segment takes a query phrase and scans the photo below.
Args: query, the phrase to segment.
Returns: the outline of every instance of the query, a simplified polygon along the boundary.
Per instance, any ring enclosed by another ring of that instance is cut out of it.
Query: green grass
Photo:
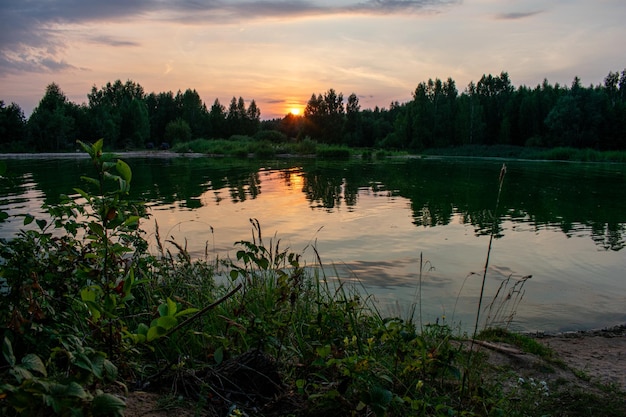
[[[423,152],[424,155],[456,156],[479,157],[493,157],[519,159],[542,160],[576,161],[581,162],[626,162],[626,151],[599,151],[591,149],[581,149],[565,147],[548,148],[550,149],[504,145],[495,145],[491,146],[483,145],[467,145],[458,147],[446,148],[429,149]]]

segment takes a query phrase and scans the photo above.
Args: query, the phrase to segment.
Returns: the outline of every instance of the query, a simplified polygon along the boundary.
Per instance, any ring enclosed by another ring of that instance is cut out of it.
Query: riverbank
[[[123,158],[166,158],[189,157],[187,158],[203,157],[208,156],[192,152],[186,153],[179,153],[166,150],[156,150],[152,151],[146,150],[144,151],[134,151],[110,152],[111,155],[116,155]],[[0,159],[87,159],[90,157],[83,152],[67,153],[0,153]]]

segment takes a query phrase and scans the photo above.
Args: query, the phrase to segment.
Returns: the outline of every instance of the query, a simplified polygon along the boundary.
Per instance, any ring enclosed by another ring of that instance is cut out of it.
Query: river
[[[330,161],[291,158],[266,160],[211,158],[124,158],[133,169],[132,197],[146,201],[151,217],[142,224],[153,243],[155,222],[163,236],[185,243],[194,256],[235,256],[235,241],[252,239],[251,219],[259,220],[265,241],[280,239],[280,245],[300,254],[309,265],[316,265],[315,251],[319,252],[328,280],[337,277],[371,295],[382,314],[408,316],[413,306],[421,322],[443,321],[464,331],[473,326],[494,217],[498,216],[485,283],[485,303],[488,307],[504,280],[511,277],[491,310],[481,311],[481,324],[487,319],[493,320],[503,295],[521,278],[530,276],[497,316],[510,318],[513,330],[553,332],[597,328],[626,322],[626,165],[458,158],[400,158],[370,161]],[[87,159],[75,157],[48,159],[4,159],[9,171],[0,188],[0,206],[10,214],[31,213],[43,216],[42,203],[55,204],[62,193],[73,194],[73,187],[81,186],[80,175],[94,175]],[[21,218],[15,217],[0,225],[0,237],[10,238],[22,227]],[[504,162],[506,170],[497,211],[499,176]]]

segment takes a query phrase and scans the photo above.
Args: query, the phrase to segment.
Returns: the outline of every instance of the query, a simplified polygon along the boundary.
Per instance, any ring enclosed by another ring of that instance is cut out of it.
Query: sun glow
[[[295,116],[298,116],[300,114],[301,110],[298,108],[291,108],[290,111],[291,114]]]

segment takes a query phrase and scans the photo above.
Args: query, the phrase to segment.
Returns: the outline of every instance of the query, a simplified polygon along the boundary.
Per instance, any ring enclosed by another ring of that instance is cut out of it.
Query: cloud
[[[106,0],[1,0],[0,5],[0,24],[3,28],[0,34],[0,73],[13,73],[25,71],[58,71],[74,67],[63,61],[63,54],[67,48],[66,32],[67,25],[136,21],[140,23],[146,21],[167,21],[188,24],[217,24],[230,23],[244,19],[273,18],[283,19],[333,15],[359,14],[364,15],[385,15],[403,13],[429,13],[460,2],[461,0],[347,0],[330,1],[324,0],[307,1],[285,0],[232,1],[220,0]],[[140,45],[133,40],[102,36],[90,38],[92,42],[118,47],[135,47]]]
[[[533,11],[529,12],[517,12],[501,13],[496,15],[495,18],[498,20],[518,20],[528,18],[543,13],[543,11]]]
[[[127,40],[119,39],[109,36],[97,36],[89,39],[93,43],[100,44],[108,46],[117,47],[137,47],[141,45],[140,43]]]

